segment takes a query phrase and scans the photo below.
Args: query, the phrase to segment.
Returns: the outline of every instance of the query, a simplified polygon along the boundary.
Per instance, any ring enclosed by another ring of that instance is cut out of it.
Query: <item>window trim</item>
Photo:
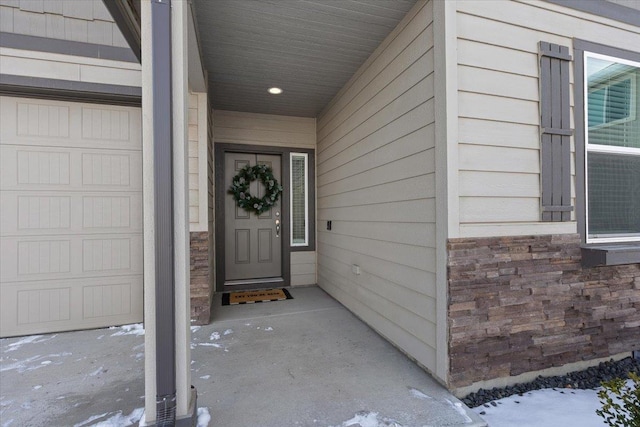
[[[304,168],[305,174],[304,178],[305,194],[305,235],[304,242],[300,243],[294,243],[293,230],[293,218],[294,220],[293,211],[293,173],[290,173],[289,191],[290,205],[289,225],[290,229],[290,247],[295,248],[305,247],[309,246],[309,166],[309,157],[308,153],[298,152],[289,152],[289,170],[293,171],[293,160],[295,156],[304,158]]]
[[[598,153],[620,155],[640,156],[640,149],[627,147],[611,146],[600,144],[591,144],[589,141],[589,135],[590,129],[588,123],[588,102],[586,102],[586,97],[589,93],[586,62],[590,58],[600,59],[636,67],[640,67],[640,62],[632,61],[621,57],[610,55],[605,55],[585,49],[582,53],[583,66],[582,79],[582,94],[581,94],[583,105],[582,118],[582,122],[576,122],[582,124],[584,138],[582,142],[584,162],[583,166],[584,170],[584,216],[585,228],[584,241],[588,244],[617,243],[630,243],[640,241],[640,235],[622,235],[608,237],[608,235],[603,235],[603,237],[591,237],[589,233],[588,178],[588,161],[589,153]],[[631,107],[629,117],[600,125],[594,128],[599,129],[628,121],[635,115],[635,103]],[[630,80],[635,89],[636,79]],[[622,79],[617,79],[613,81],[622,81]],[[635,98],[633,102],[638,102]]]

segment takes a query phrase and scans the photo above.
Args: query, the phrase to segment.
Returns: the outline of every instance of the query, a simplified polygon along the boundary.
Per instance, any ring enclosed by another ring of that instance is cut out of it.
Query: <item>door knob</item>
[[[278,219],[277,218],[275,222],[276,226],[276,237],[279,237],[280,233],[280,220]]]

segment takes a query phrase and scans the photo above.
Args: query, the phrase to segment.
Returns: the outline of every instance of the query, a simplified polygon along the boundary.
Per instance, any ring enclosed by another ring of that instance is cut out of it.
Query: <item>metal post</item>
[[[152,41],[153,127],[155,198],[156,297],[156,425],[163,427],[175,426],[176,415],[175,329],[175,317],[173,215],[172,114],[171,39],[171,0],[151,0]]]

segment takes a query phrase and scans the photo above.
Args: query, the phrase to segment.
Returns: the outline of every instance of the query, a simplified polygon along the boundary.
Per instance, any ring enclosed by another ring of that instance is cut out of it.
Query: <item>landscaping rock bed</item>
[[[472,393],[461,399],[470,408],[476,407],[516,394],[521,395],[529,391],[550,388],[589,389],[594,389],[600,387],[602,382],[610,380],[618,377],[623,378],[627,378],[629,372],[634,372],[640,375],[640,360],[629,357],[618,361],[611,360],[581,371],[575,371],[562,376],[546,377],[539,376],[531,382],[527,383],[520,383],[502,388],[493,388],[490,390],[481,389],[474,393]]]

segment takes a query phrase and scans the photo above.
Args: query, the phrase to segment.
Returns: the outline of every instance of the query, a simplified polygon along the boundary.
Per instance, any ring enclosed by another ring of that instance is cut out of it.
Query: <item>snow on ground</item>
[[[111,334],[112,338],[114,336],[133,335],[137,335],[140,336],[145,334],[143,325],[139,323],[139,324],[124,325],[120,327],[120,331]],[[117,329],[117,327],[111,327],[108,329],[112,330]]]
[[[197,418],[197,427],[208,427],[210,422],[211,418],[208,408],[204,407],[201,407],[197,409],[198,420]]]
[[[418,390],[414,388],[409,388],[410,392],[413,397],[424,400],[430,400],[433,398]]]
[[[58,335],[54,335],[44,338],[43,339],[43,335],[34,335],[30,336],[27,336],[14,343],[8,344],[6,350],[5,348],[4,353],[6,353],[17,350],[22,346],[26,344],[35,344],[50,340],[56,337]]]
[[[2,366],[0,368],[0,372],[4,372],[16,369],[18,373],[22,373],[35,370],[41,368],[51,365],[60,365],[64,362],[60,359],[72,355],[72,353],[66,352],[61,353],[44,355],[36,355],[22,360],[5,358],[0,358],[0,362],[2,362]],[[13,363],[8,363],[8,360],[13,360]],[[49,359],[56,359],[56,362]]]
[[[601,404],[597,395],[597,390],[551,389],[543,389],[525,393],[523,396],[515,395],[495,401],[496,406],[489,404],[472,409],[477,413],[492,427],[602,427],[607,425],[602,417],[598,416],[595,411],[601,408]],[[627,384],[631,386],[631,380]]]
[[[466,412],[465,408],[461,402],[453,402],[448,399],[444,400],[456,411],[462,416],[465,421],[465,423],[470,423],[474,421],[466,414]]]
[[[132,426],[140,420],[144,412],[144,408],[135,408],[131,414],[123,415],[122,411],[118,411],[108,418],[104,420],[94,423],[92,422],[107,416],[113,413],[106,413],[98,415],[95,415],[80,423],[74,425],[74,427],[119,427]]]
[[[404,427],[398,423],[394,420],[383,417],[379,419],[379,414],[376,412],[363,412],[357,412],[353,418],[344,422],[338,426],[332,426],[335,427],[398,427]]]

